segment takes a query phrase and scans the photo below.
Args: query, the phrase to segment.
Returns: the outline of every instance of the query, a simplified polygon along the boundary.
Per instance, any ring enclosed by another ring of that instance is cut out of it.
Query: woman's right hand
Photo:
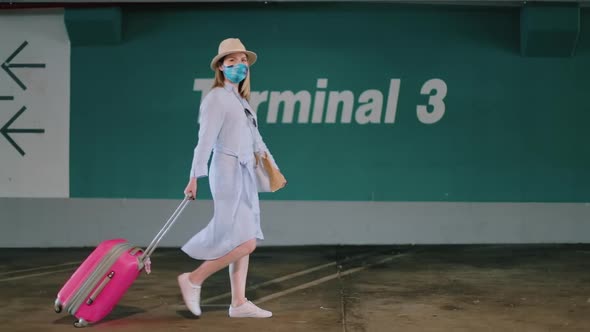
[[[186,196],[193,200],[196,199],[197,193],[197,179],[193,177],[191,177],[184,191],[185,196]]]

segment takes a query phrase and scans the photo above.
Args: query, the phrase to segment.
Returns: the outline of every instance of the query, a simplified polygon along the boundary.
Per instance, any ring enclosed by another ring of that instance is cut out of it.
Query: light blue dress
[[[269,150],[264,142],[254,121],[258,121],[248,102],[239,95],[235,87],[227,83],[224,87],[213,88],[202,101],[199,114],[200,124],[197,143],[194,153],[190,176],[198,178],[209,176],[209,182],[214,203],[214,214],[207,226],[192,237],[181,249],[191,257],[200,260],[213,260],[223,256],[239,245],[251,239],[264,240],[260,225],[260,213],[258,193],[254,170],[255,161],[254,154],[254,139],[258,150],[267,152],[273,164],[278,168]],[[209,172],[206,167],[213,150]],[[250,109],[251,117],[246,116],[245,108]]]

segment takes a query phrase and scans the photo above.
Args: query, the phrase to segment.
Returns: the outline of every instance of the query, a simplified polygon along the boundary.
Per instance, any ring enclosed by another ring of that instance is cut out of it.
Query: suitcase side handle
[[[111,271],[103,280],[99,285],[95,291],[94,291],[86,302],[87,305],[92,305],[98,296],[103,290],[106,286],[113,278],[115,274],[115,271]]]
[[[139,259],[141,263],[145,263],[145,262],[151,255],[155,250],[161,240],[166,234],[174,224],[180,215],[188,204],[193,199],[187,195],[173,213],[158,233],[151,242],[142,255]]]

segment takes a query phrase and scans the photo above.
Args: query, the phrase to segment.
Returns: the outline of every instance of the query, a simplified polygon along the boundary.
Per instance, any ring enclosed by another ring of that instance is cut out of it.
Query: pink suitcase
[[[65,309],[70,314],[77,318],[73,326],[83,327],[101,320],[109,314],[137,278],[144,268],[149,271],[149,258],[156,248],[160,241],[172,226],[189,202],[190,198],[186,197],[174,212],[160,231],[145,250],[131,244],[126,239],[113,239],[104,241],[98,245],[72,275],[59,292],[54,304],[54,309],[58,313]]]

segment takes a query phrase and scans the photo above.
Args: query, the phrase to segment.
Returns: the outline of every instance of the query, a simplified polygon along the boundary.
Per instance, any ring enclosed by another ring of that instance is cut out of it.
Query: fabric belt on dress
[[[255,161],[253,150],[247,153],[238,154],[230,149],[224,147],[214,146],[214,152],[223,154],[231,156],[237,158],[240,165],[243,169],[245,168],[247,172],[253,181],[254,189],[257,192],[256,176],[254,170],[254,166],[248,168],[249,164],[256,162]],[[239,195],[232,209],[232,215],[235,219],[238,209],[238,207],[243,191],[244,182],[242,178],[238,185],[238,189]],[[256,204],[252,207],[255,213],[260,213],[258,209],[254,209],[259,204]]]

